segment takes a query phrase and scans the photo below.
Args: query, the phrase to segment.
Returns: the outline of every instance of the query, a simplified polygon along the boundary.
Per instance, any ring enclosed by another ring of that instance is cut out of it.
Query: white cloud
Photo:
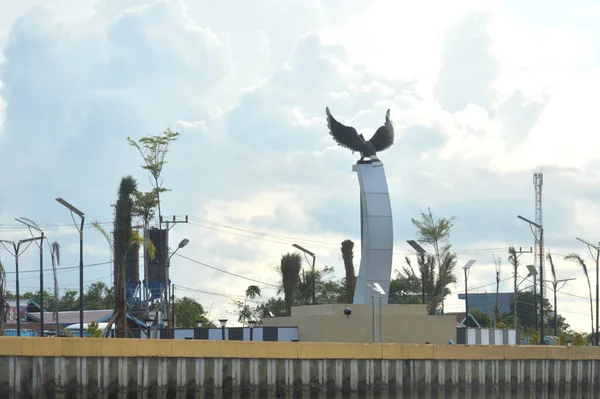
[[[407,249],[404,240],[415,236],[409,220],[431,205],[435,214],[458,217],[453,238],[461,261],[471,257],[480,259],[471,277],[473,284],[486,285],[494,280],[490,252],[506,257],[508,245],[532,245],[531,232],[516,219],[517,214],[534,215],[531,173],[543,166],[545,180],[546,243],[560,254],[583,250],[572,238],[580,232],[593,238],[598,198],[594,131],[600,127],[593,108],[598,66],[592,51],[600,36],[584,37],[578,24],[587,16],[569,12],[569,22],[558,28],[545,24],[543,15],[530,19],[526,5],[511,8],[498,2],[421,3],[331,1],[189,2],[179,0],[79,2],[73,10],[61,3],[44,2],[45,10],[23,1],[0,16],[0,35],[4,60],[0,67],[0,169],[19,171],[5,174],[0,182],[2,221],[8,225],[13,215],[32,217],[68,248],[77,244],[75,231],[52,230],[57,223],[70,223],[68,213],[53,200],[60,195],[85,210],[88,220],[110,221],[119,178],[131,172],[144,190],[149,187],[138,154],[124,141],[170,127],[183,133],[172,147],[165,170],[165,215],[193,214],[189,224],[172,229],[173,241],[187,236],[191,243],[181,254],[218,268],[269,283],[277,282],[271,266],[297,241],[318,251],[318,265],[334,265],[342,272],[338,246],[343,238],[358,240],[358,184],[350,166],[356,158],[334,144],[326,130],[324,110],[328,105],[337,118],[370,136],[383,121],[386,108],[391,108],[398,143],[381,155],[388,176],[394,211],[396,246],[394,268],[400,268]],[[178,257],[171,276],[177,285],[238,297],[250,282]],[[106,261],[106,244],[100,234],[86,227],[86,263]],[[564,294],[559,305],[574,327],[587,329],[587,317],[577,310],[585,300]],[[561,261],[560,277],[578,276],[564,288],[570,295],[581,295],[588,287],[577,268]],[[218,317],[231,308],[227,298],[191,291]],[[61,286],[78,285],[76,272],[63,274]],[[107,277],[101,266],[86,271],[86,279]],[[65,251],[64,265],[77,265],[76,251]],[[1,237],[18,237],[0,225]],[[462,302],[454,298],[447,302],[458,309]],[[510,281],[501,288],[511,290]]]

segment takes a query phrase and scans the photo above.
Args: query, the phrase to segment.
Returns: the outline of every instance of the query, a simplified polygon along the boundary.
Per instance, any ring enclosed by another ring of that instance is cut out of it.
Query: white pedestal
[[[367,285],[377,282],[387,294],[382,298],[382,304],[387,304],[389,291],[393,253],[393,225],[390,198],[384,168],[381,162],[353,165],[353,171],[357,171],[360,187],[361,217],[361,259],[354,296],[353,303],[358,304],[370,304],[373,296],[379,296]]]

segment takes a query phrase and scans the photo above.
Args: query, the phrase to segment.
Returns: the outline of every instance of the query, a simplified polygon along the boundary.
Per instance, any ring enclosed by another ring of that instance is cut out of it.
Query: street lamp
[[[594,245],[580,238],[575,238],[583,243],[587,245],[589,250],[592,257],[596,263],[596,327],[596,346],[600,345],[599,327],[600,325],[598,318],[600,316],[599,303],[599,296],[600,292],[599,285],[599,266],[600,250],[600,246]],[[591,252],[591,247],[597,251],[597,256],[596,254],[595,258]]]
[[[19,275],[19,260],[21,244],[30,243],[36,240],[40,239],[40,237],[35,237],[33,238],[25,239],[17,242],[4,240],[0,240],[0,244],[12,255],[15,257],[16,289],[16,295],[17,329],[17,336],[20,336],[20,298]],[[14,251],[11,251],[6,245],[8,244],[12,245]],[[22,251],[24,252],[29,246],[29,245]]]
[[[73,219],[73,221],[79,233],[80,245],[80,260],[79,264],[80,278],[80,323],[80,337],[84,337],[84,327],[83,329],[84,321],[83,311],[84,305],[84,289],[83,256],[83,231],[85,218],[85,214],[77,208],[72,205],[68,202],[61,198],[56,198],[57,203],[58,202],[69,210]],[[80,225],[76,224],[73,214],[75,214],[80,217],[81,220]]]
[[[469,322],[469,318],[468,297],[468,274],[472,265],[477,261],[475,260],[469,260],[463,267],[465,279],[465,308],[466,326],[468,329]]]
[[[40,237],[36,238],[40,240],[39,246],[40,252],[39,254],[40,258],[40,336],[44,337],[44,295],[43,272],[43,247],[44,233],[37,224],[29,219],[22,217],[18,218],[15,218],[15,220],[25,225],[29,228],[30,233],[34,236],[31,230],[33,229],[40,233]]]
[[[540,233],[539,237],[536,236],[535,232],[533,233],[535,238],[538,240],[540,247],[539,273],[540,275],[540,304],[541,302],[540,321],[541,344],[545,344],[544,335],[544,318],[543,305],[544,301],[543,284],[543,254],[544,232],[544,227],[532,221],[519,215],[517,217],[530,225],[535,227],[539,229]],[[536,324],[537,322],[537,306],[536,308]]]
[[[563,283],[565,283],[572,280],[575,280],[575,278],[566,278],[568,279],[552,280],[546,280],[545,282],[551,284],[553,289],[554,297],[554,336],[558,336],[557,329],[557,321],[558,317],[557,304],[557,298],[558,284]]]
[[[146,329],[147,339],[151,338],[150,337],[150,331],[153,320],[154,319],[148,318],[146,318],[145,321],[146,325]]]
[[[27,226],[33,238],[33,232],[30,230],[32,229],[36,230],[40,235],[39,239],[40,239],[39,247],[40,251],[39,255],[40,257],[40,336],[43,337],[44,335],[44,294],[43,271],[43,247],[44,233],[37,224],[29,219],[22,217],[18,218],[15,218],[15,220]]]
[[[178,248],[169,256],[169,260],[170,260],[172,256],[176,254],[178,250],[188,245],[189,243],[189,239],[185,238],[183,240],[182,239],[178,245]]]
[[[225,331],[226,325],[228,320],[226,319],[219,319],[220,325],[221,325],[222,333],[222,340],[225,341],[226,339],[226,329]]]
[[[426,253],[426,252],[416,241],[412,240],[407,240],[406,242],[414,249],[417,251],[418,255],[424,257]],[[422,304],[425,304],[425,283],[423,273],[421,273],[422,297]]]
[[[316,302],[315,285],[315,267],[316,255],[312,252],[304,248],[297,244],[293,244],[292,246],[309,255],[312,257],[312,303],[314,306]]]
[[[367,284],[368,287],[372,289],[375,293],[379,294],[378,299],[379,297],[379,312],[380,324],[379,328],[380,332],[379,337],[380,342],[384,342],[382,340],[382,297],[386,295],[385,291],[382,288],[379,283],[376,282],[371,284]],[[372,320],[373,338],[373,342],[375,342],[375,296],[372,295]]]
[[[197,326],[198,328],[202,328],[203,326],[203,320],[197,320]]]
[[[526,266],[529,272],[528,277],[533,275],[534,285],[533,283],[534,291],[534,306],[535,316],[536,332],[538,329],[538,314],[537,305],[538,301],[537,300],[537,271],[534,265],[528,265]]]

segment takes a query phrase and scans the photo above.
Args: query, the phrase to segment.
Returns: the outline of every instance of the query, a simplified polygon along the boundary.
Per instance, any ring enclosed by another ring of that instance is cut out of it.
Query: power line
[[[194,292],[204,294],[224,297],[227,298],[237,300],[245,300],[246,302],[250,302],[258,304],[262,304],[265,302],[263,301],[259,301],[248,299],[247,300],[245,296],[240,296],[230,295],[219,293],[211,292],[178,285],[174,286],[179,290],[190,292]]]
[[[278,286],[273,284],[254,279],[235,273],[213,266],[207,264],[193,259],[177,253],[175,255],[190,261],[197,264],[207,267],[220,272],[237,277],[243,279],[268,286],[275,288],[279,288]]]

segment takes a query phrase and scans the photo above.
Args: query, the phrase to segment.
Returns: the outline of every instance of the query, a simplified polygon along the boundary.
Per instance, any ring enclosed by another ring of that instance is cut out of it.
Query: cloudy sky
[[[22,239],[29,235],[13,221],[18,215],[32,219],[63,245],[62,267],[78,265],[78,240],[68,212],[53,200],[61,196],[84,211],[89,221],[110,222],[120,177],[132,173],[144,190],[150,187],[139,156],[125,141],[171,128],[182,134],[171,150],[164,173],[166,186],[173,190],[164,196],[165,215],[189,215],[189,223],[172,228],[172,246],[186,236],[191,244],[180,252],[198,263],[175,256],[171,272],[177,295],[196,296],[214,318],[233,318],[231,300],[242,296],[251,279],[261,281],[264,298],[274,294],[277,277],[272,268],[295,241],[317,253],[317,266],[332,265],[342,277],[339,243],[346,238],[359,240],[358,181],[351,168],[357,157],[336,145],[327,133],[324,110],[327,105],[339,120],[370,136],[382,122],[389,107],[396,130],[396,145],[380,155],[388,176],[394,216],[394,269],[400,268],[416,231],[409,220],[430,207],[436,216],[457,217],[452,239],[461,263],[477,258],[468,283],[479,292],[494,291],[494,256],[501,258],[501,290],[512,290],[507,247],[533,246],[532,232],[515,216],[536,217],[532,173],[544,172],[543,202],[546,245],[554,255],[558,278],[577,277],[559,292],[559,310],[576,329],[589,331],[587,284],[579,268],[562,260],[566,253],[578,251],[592,267],[593,260],[575,236],[600,241],[599,172],[600,125],[596,98],[600,88],[600,30],[595,26],[600,8],[593,0],[563,1],[426,1],[416,2],[337,0],[241,1],[127,0],[0,0],[0,239]],[[110,284],[109,246],[97,230],[85,228],[85,284],[100,280]],[[22,258],[21,290],[37,290],[36,252],[30,248]],[[61,291],[78,286],[78,270],[66,269],[59,274]],[[6,251],[0,252],[8,272],[8,288],[14,290],[14,262]],[[461,311],[465,304],[454,296],[446,304],[446,311]],[[458,267],[456,292],[463,291],[463,279]],[[533,263],[531,254],[521,256],[522,264]],[[51,273],[45,275],[51,289]]]

